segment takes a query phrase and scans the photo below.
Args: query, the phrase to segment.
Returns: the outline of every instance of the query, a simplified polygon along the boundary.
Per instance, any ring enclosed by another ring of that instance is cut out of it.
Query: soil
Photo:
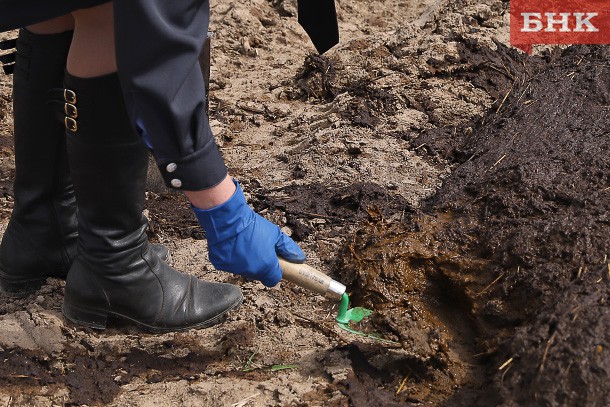
[[[346,284],[353,305],[374,309],[374,315],[355,327],[393,342],[380,342],[340,330],[334,320],[338,305],[285,282],[272,289],[213,269],[207,258],[205,240],[183,197],[160,186],[157,174],[151,170],[146,213],[150,220],[149,237],[171,249],[174,267],[205,279],[240,284],[246,301],[219,326],[183,333],[150,335],[117,320],[104,332],[74,326],[62,318],[63,281],[51,280],[36,294],[24,299],[0,298],[0,405],[206,405],[262,406],[273,405],[385,406],[402,405],[609,405],[610,391],[605,382],[610,370],[607,297],[610,280],[610,163],[607,158],[610,147],[610,49],[606,46],[538,48],[531,58],[508,46],[508,1],[454,1],[337,3],[342,43],[324,56],[315,55],[296,19],[296,2],[285,0],[248,0],[212,4],[213,45],[209,119],[232,174],[240,181],[253,208],[292,235],[309,255],[309,263]],[[12,206],[13,159],[10,76],[0,76],[0,226],[5,229]]]

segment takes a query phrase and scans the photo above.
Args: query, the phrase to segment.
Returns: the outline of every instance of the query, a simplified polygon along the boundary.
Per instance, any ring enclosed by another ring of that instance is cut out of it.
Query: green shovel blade
[[[344,293],[341,299],[339,310],[336,320],[340,328],[348,332],[386,343],[396,344],[398,342],[391,341],[383,338],[379,335],[374,333],[367,333],[356,330],[350,327],[348,323],[353,322],[358,323],[373,313],[372,310],[362,307],[357,307],[349,309],[348,310],[349,300],[348,294]]]
[[[369,309],[361,307],[356,307],[346,310],[344,318],[340,322],[338,316],[337,318],[338,322],[348,324],[346,323],[353,322],[358,323],[373,313],[373,311]]]

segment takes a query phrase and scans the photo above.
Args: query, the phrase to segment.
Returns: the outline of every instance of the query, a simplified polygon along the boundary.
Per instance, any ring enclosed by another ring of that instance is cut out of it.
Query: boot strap
[[[6,75],[11,75],[14,71],[15,66],[16,50],[6,54],[0,55],[0,62],[2,65],[3,70]],[[12,50],[16,48],[17,39],[10,39],[8,40],[0,41],[0,50]]]
[[[15,38],[11,39],[0,41],[0,50],[7,50],[16,48],[17,40],[18,39]]]

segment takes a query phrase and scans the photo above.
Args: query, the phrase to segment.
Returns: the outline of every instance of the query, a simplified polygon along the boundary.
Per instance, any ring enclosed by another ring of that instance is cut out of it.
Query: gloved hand
[[[306,256],[295,242],[275,225],[254,212],[248,205],[239,184],[235,180],[236,190],[232,197],[226,202],[212,209],[204,210],[192,206],[194,213],[205,232],[208,244],[210,262],[218,269],[261,281],[266,286],[271,287],[277,284],[282,278],[282,274],[277,257],[279,256],[291,262],[302,263],[306,260]]]

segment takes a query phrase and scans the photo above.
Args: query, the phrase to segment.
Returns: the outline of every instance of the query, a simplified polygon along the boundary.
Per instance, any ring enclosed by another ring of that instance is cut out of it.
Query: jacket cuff
[[[156,158],[157,165],[167,187],[174,189],[190,191],[198,191],[211,188],[223,181],[226,177],[228,172],[221,154],[216,144],[213,141],[204,148],[199,150],[188,156],[177,159]]]

